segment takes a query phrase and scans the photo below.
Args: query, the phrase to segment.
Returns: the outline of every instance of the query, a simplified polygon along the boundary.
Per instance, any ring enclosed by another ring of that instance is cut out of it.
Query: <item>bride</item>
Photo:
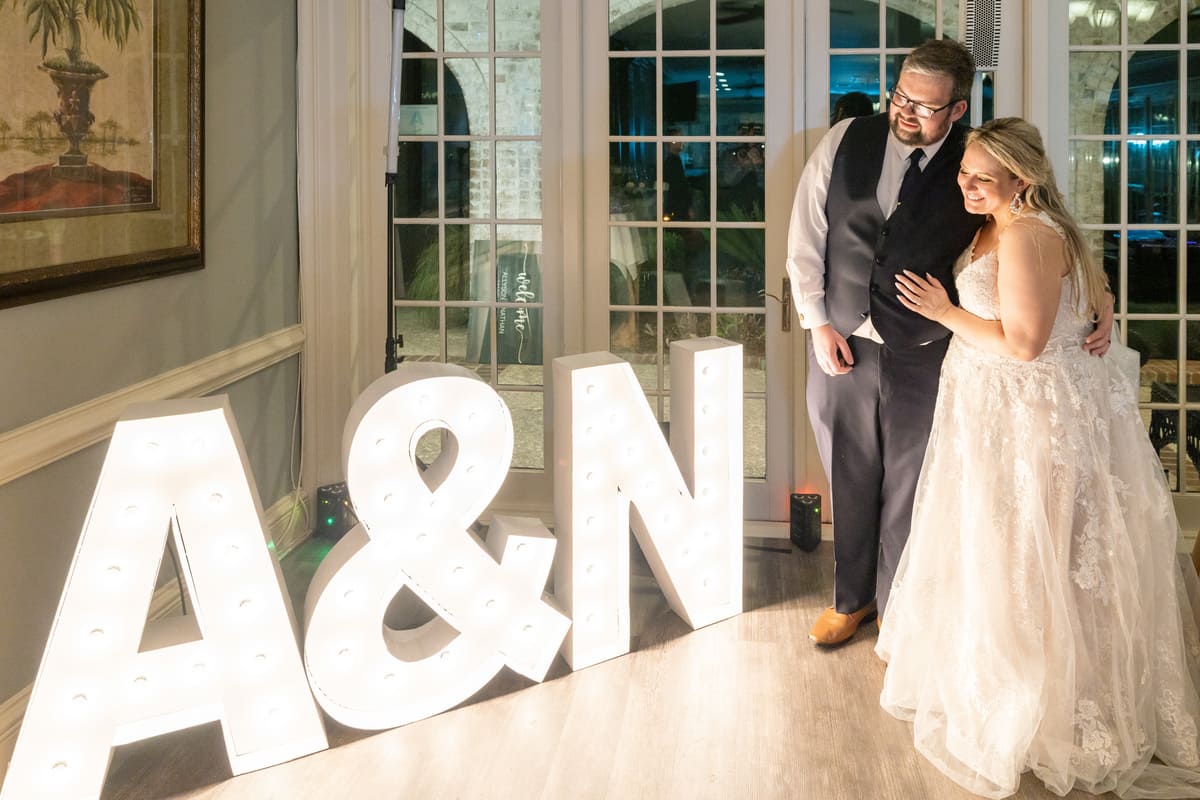
[[[967,210],[990,217],[954,270],[961,306],[953,306],[939,281],[907,272],[896,284],[906,308],[949,327],[954,335],[942,369],[932,432],[916,494],[911,537],[898,569],[876,652],[888,663],[880,703],[889,713],[912,722],[915,745],[942,772],[976,794],[1000,799],[1016,792],[1023,772],[1031,771],[1057,794],[1076,788],[1126,797],[1200,797],[1200,639],[1176,554],[1177,524],[1170,494],[1136,406],[1135,388],[1118,370],[1112,357],[1093,359],[1080,346],[1104,300],[1105,280],[1063,204],[1036,128],[1019,118],[993,120],[969,134],[958,178]]]

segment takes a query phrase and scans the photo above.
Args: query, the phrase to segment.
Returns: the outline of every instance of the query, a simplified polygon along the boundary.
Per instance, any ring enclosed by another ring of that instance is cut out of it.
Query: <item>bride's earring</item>
[[[1025,205],[1021,192],[1015,192],[1010,202],[1009,207],[1010,212],[1015,216],[1021,213]]]

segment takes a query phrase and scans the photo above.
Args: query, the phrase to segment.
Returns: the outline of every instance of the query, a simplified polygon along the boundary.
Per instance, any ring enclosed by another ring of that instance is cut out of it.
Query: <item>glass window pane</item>
[[[711,233],[708,229],[674,228],[663,230],[663,304],[667,306],[702,306],[707,307],[711,305],[711,262],[710,249]]]
[[[541,154],[542,145],[539,141],[502,141],[496,143],[496,219],[539,219],[542,215]]]
[[[765,304],[763,295],[765,268],[765,229],[738,228],[734,229],[720,229],[716,232],[717,284],[716,305],[726,307],[761,307]]]
[[[610,78],[609,88],[610,134],[616,136],[643,136],[656,134],[656,119],[657,87],[654,58],[611,58],[609,62]]]
[[[490,370],[490,355],[486,347],[487,316],[490,310],[485,307],[469,308],[457,307],[446,307],[445,312],[446,325],[445,340],[446,363],[462,365],[486,378]],[[473,339],[471,335],[473,330],[478,335]],[[480,370],[480,365],[485,365],[486,369]]]
[[[716,0],[716,24],[717,48],[725,50],[737,50],[760,49],[764,48],[764,10],[765,0]]]
[[[743,477],[750,479],[766,479],[766,400],[762,398],[743,398]]]
[[[439,300],[439,256],[438,225],[394,225],[395,243],[394,251],[395,261],[395,299],[414,300]]]
[[[610,219],[617,221],[651,221],[657,219],[655,185],[656,181],[655,144],[647,142],[615,142],[610,145]]]
[[[1178,222],[1178,142],[1166,140],[1137,140],[1128,142],[1128,222],[1159,224]]]
[[[1179,84],[1179,52],[1150,51],[1132,54],[1129,61],[1128,78],[1128,133],[1132,135],[1143,134],[1172,134],[1178,132]]]
[[[709,12],[710,0],[685,0],[663,9],[663,50],[700,50],[709,49]]]
[[[895,85],[899,77],[900,70],[904,59],[904,55],[889,55],[885,57],[885,68],[884,89],[889,88]],[[963,116],[969,119],[969,112]],[[881,103],[881,109],[883,108]]]
[[[1114,2],[1069,3],[1069,45],[1113,45],[1120,44],[1121,4]]]
[[[418,59],[404,58],[402,65],[399,131],[402,136],[411,135],[437,135],[438,106],[437,61],[433,59]]]
[[[1179,5],[1178,0],[1134,0],[1128,3],[1128,40],[1131,45],[1146,44],[1180,44]]]
[[[1200,51],[1188,51],[1187,56],[1187,82],[1186,86],[1187,108],[1187,132],[1191,134],[1200,133]]]
[[[886,10],[886,47],[914,47],[935,36],[936,14],[936,0],[908,0],[904,5],[903,11],[894,8],[892,3],[888,4]]]
[[[488,4],[487,0],[443,0],[444,26],[444,49],[449,52],[487,52],[489,48]]]
[[[1081,233],[1090,250],[1092,257],[1100,263],[1106,275],[1110,288],[1114,295],[1114,303],[1118,308],[1121,302],[1120,287],[1120,233],[1116,231],[1107,231],[1085,230]]]
[[[447,361],[469,367],[487,381],[491,373],[491,318],[492,310],[488,307],[473,307],[469,308],[446,308],[447,330]]]
[[[656,17],[655,10],[656,0],[614,0],[609,6],[610,51],[651,51],[656,49]]]
[[[610,231],[610,273],[609,302],[613,305],[657,305],[657,262],[656,251],[657,231],[653,228],[638,228],[627,226],[611,226]]]
[[[486,141],[446,141],[445,146],[445,184],[446,198],[445,217],[450,218],[486,218],[490,216],[492,195],[491,188],[491,143]]]
[[[671,364],[670,351],[670,342],[705,337],[711,335],[711,316],[706,312],[685,312],[681,313],[663,312],[663,349],[664,367],[663,374],[664,388],[670,388],[670,368]]]
[[[830,103],[831,123],[844,117],[836,116],[840,107],[844,116],[858,116],[872,113],[883,108],[880,103],[879,68],[879,57],[874,55],[830,56]],[[871,104],[871,110],[867,111],[866,104]],[[849,100],[840,101],[849,95]]]
[[[663,209],[662,220],[667,221],[689,221],[707,218],[705,197],[707,193],[709,172],[707,158],[709,147],[708,143],[686,142],[676,140],[665,142],[663,150]]]
[[[661,95],[664,130],[688,134],[707,135],[709,130],[710,87],[712,82],[709,76],[709,59],[689,57],[685,58],[664,58],[662,64],[663,71]]]
[[[1175,231],[1145,230],[1130,230],[1128,234],[1128,252],[1127,256],[1129,311],[1133,313],[1178,313],[1178,244]]]
[[[1200,230],[1194,230],[1187,231],[1186,252],[1187,307],[1186,312],[1190,314],[1200,314]],[[1189,333],[1188,355],[1200,358],[1200,341],[1193,348],[1190,330]]]
[[[1069,81],[1073,88],[1069,111],[1069,133],[1076,135],[1114,135],[1120,133],[1119,102],[1121,71],[1121,57],[1119,53],[1109,52],[1071,52],[1069,56]]]
[[[718,161],[717,219],[732,221],[764,221],[764,146],[760,143],[751,142],[739,143],[722,143],[723,152]]]
[[[830,48],[849,48],[876,47],[880,46],[879,31],[879,4],[876,0],[829,0],[830,21]]]
[[[393,196],[392,214],[398,218],[438,217],[438,207],[437,142],[401,142],[398,151],[397,178],[391,189]]]
[[[542,231],[539,225],[496,225],[497,247],[497,300],[501,302],[542,303],[540,260],[542,249]]]
[[[637,378],[643,389],[652,390],[657,387],[657,312],[639,312],[615,310],[610,312],[610,352],[630,363]]]
[[[444,74],[446,99],[444,112],[446,135],[489,135],[490,129],[491,92],[489,59],[446,58]]]
[[[540,366],[542,362],[542,321],[543,313],[541,308],[507,307],[500,307],[496,309],[497,351],[497,364],[534,365]]]
[[[496,58],[496,135],[536,136],[541,134],[541,58]]]
[[[959,3],[952,2],[943,2],[942,15],[942,37],[956,39],[960,41],[966,40],[960,29],[960,12]]]
[[[1193,43],[1200,42],[1200,2],[1197,0],[1188,0],[1187,7],[1187,22],[1188,42]]]
[[[395,309],[395,332],[404,339],[402,345],[397,348],[397,354],[404,359],[416,361],[432,361],[441,359],[439,328],[439,310],[436,306],[419,308],[405,307]]]
[[[1081,224],[1116,224],[1120,222],[1120,185],[1119,142],[1076,141],[1071,143],[1068,162],[1069,203],[1073,214]]]
[[[493,0],[495,8],[495,49],[500,52],[536,52],[540,50],[541,19],[540,14],[540,0]]]
[[[743,345],[744,369],[754,368],[760,370],[765,366],[765,342],[766,338],[765,313],[749,313],[747,314],[718,314],[715,335]],[[743,388],[748,391],[765,389],[757,389],[747,384]]]
[[[446,249],[446,299],[452,301],[487,301],[492,299],[492,287],[490,261],[490,225],[447,225],[445,229]]]
[[[499,394],[509,408],[514,428],[514,447],[512,456],[511,467],[515,469],[544,469],[544,435],[545,427],[543,394],[539,392],[522,392],[506,391]]]
[[[760,136],[764,134],[764,59],[760,57],[718,57],[716,61],[716,95],[717,135],[735,135]]]

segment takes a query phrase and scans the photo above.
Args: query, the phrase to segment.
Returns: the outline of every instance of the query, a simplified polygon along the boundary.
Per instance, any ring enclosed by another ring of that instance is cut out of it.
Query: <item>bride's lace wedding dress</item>
[[[915,746],[947,776],[978,795],[999,798],[1016,792],[1023,771],[1031,771],[1056,793],[1114,791],[1124,797],[1200,797],[1200,698],[1200,642],[1188,587],[1176,555],[1177,523],[1168,487],[1136,406],[1134,388],[1109,358],[1090,357],[1080,345],[1091,328],[1064,278],[1062,300],[1045,352],[1031,363],[990,354],[954,336],[943,366],[933,428],[916,494],[911,536],[898,570],[876,651],[888,664],[880,703],[889,713],[912,722]],[[976,257],[968,250],[955,269],[961,307],[985,319],[999,318],[995,251]]]

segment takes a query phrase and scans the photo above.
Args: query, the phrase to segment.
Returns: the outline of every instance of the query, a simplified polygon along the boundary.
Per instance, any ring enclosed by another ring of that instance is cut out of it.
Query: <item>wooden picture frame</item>
[[[0,112],[0,309],[202,268],[203,0],[123,0],[123,20],[85,18],[87,53],[60,30],[57,41],[25,16],[30,0],[0,0],[0,33],[0,68],[13,78],[8,89],[0,88],[0,108],[17,108],[11,123]]]

